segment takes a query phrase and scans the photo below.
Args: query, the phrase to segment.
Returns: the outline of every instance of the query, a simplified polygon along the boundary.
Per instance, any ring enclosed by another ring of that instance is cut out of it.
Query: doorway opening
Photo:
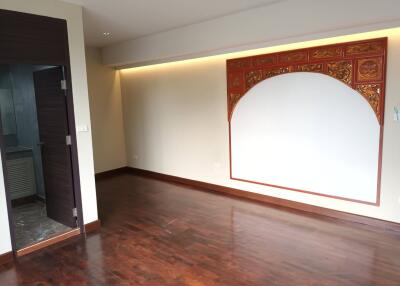
[[[71,136],[68,112],[67,89],[64,66],[16,64],[2,64],[0,68],[0,100],[2,157],[8,201],[11,208],[9,212],[13,237],[13,247],[17,252],[31,247],[36,244],[59,236],[77,229],[79,225],[76,204],[72,163]]]

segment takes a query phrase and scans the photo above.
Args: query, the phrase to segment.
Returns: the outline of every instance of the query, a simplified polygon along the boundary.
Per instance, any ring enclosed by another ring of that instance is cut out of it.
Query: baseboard
[[[0,257],[0,265],[2,265],[13,261],[14,259],[14,257],[13,252],[6,252],[8,253],[1,254]]]
[[[128,173],[130,168],[128,167],[121,167],[119,168],[102,172],[95,174],[95,180],[99,180],[108,178],[116,176],[124,173]]]
[[[101,224],[100,220],[97,220],[90,223],[86,224],[85,223],[84,229],[85,227],[85,232],[86,234],[98,231],[100,229],[101,225]]]
[[[11,200],[11,203],[12,207],[17,207],[26,204],[32,203],[38,201],[44,202],[45,204],[45,199],[44,199],[37,195],[32,195],[30,196],[24,197],[16,199]]]
[[[155,172],[136,168],[128,167],[129,172],[136,175],[144,176],[166,181],[182,184],[208,191],[222,193],[226,195],[232,196],[244,199],[263,203],[271,206],[297,210],[298,211],[310,213],[324,216],[354,223],[365,225],[388,232],[400,234],[400,224],[388,221],[368,217],[339,211],[316,206],[274,197],[236,189],[209,183],[179,177]]]
[[[29,196],[23,197],[16,199],[11,200],[11,203],[12,207],[17,207],[26,204],[32,203],[36,201],[36,195],[31,195]]]

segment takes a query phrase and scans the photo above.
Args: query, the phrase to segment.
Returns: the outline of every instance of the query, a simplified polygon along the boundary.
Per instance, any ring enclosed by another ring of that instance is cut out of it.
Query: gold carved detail
[[[246,88],[248,89],[252,87],[263,79],[262,72],[261,70],[256,70],[254,71],[249,71],[245,76]]]
[[[380,58],[363,59],[358,61],[358,70],[357,77],[359,81],[361,81],[380,80],[382,77],[382,58],[378,57]]]
[[[328,48],[324,48],[318,49],[312,52],[311,57],[311,58],[316,59],[325,59],[337,57],[341,56],[342,52],[342,48],[340,47],[330,47]]]
[[[293,62],[303,61],[307,60],[307,52],[293,52],[291,53],[286,53],[280,56],[280,61],[283,62]]]
[[[372,54],[370,53],[381,53],[384,51],[384,47],[381,43],[377,42],[368,42],[370,43],[366,43],[351,45],[346,48],[346,54],[349,55]]]
[[[242,74],[240,73],[231,73],[227,76],[229,77],[230,87],[233,88],[240,88],[242,85]]]
[[[329,75],[343,82],[348,85],[351,85],[352,81],[352,65],[351,61],[339,61],[337,62],[332,62],[327,64],[327,71]]]
[[[267,65],[272,65],[274,62],[274,57],[259,57],[254,59],[254,66],[258,66]]]
[[[379,121],[381,120],[380,107],[381,92],[381,88],[379,84],[367,84],[363,85],[358,85],[356,88],[359,93],[367,100],[374,111]]]
[[[298,67],[298,71],[309,72],[323,72],[323,64],[306,64],[304,65],[299,65]]]
[[[237,103],[243,95],[244,94],[236,93],[230,93],[229,98],[229,115],[230,117]]]
[[[294,68],[290,67],[281,67],[283,68],[278,68],[266,70],[264,72],[264,77],[267,78],[268,78],[282,74],[290,72]]]
[[[241,98],[242,94],[238,93],[231,93],[230,96],[230,102],[236,102]]]
[[[237,75],[236,78],[235,76],[232,82],[232,87],[236,88],[239,87],[240,87],[240,79]]]
[[[232,60],[228,62],[228,67],[232,69],[240,69],[245,68],[250,66],[250,60],[248,59],[243,59],[239,60]]]

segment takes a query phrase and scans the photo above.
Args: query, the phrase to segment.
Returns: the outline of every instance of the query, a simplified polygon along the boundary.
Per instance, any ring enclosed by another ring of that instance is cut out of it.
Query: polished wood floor
[[[130,175],[121,175],[117,177],[102,180],[97,183],[100,218],[103,224],[100,232],[90,235],[85,239],[80,237],[21,258],[16,264],[10,264],[0,267],[0,285],[190,285],[197,286],[230,285],[280,285],[284,286],[319,285],[400,285],[400,237],[393,233],[377,232],[361,225],[345,223],[340,221],[267,206],[141,177]]]

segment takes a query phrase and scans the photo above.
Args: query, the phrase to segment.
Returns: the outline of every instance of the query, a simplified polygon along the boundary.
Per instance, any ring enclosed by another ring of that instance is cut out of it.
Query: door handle
[[[40,141],[42,142],[39,142],[38,141],[37,146],[41,146],[40,147],[44,145],[44,142]]]

